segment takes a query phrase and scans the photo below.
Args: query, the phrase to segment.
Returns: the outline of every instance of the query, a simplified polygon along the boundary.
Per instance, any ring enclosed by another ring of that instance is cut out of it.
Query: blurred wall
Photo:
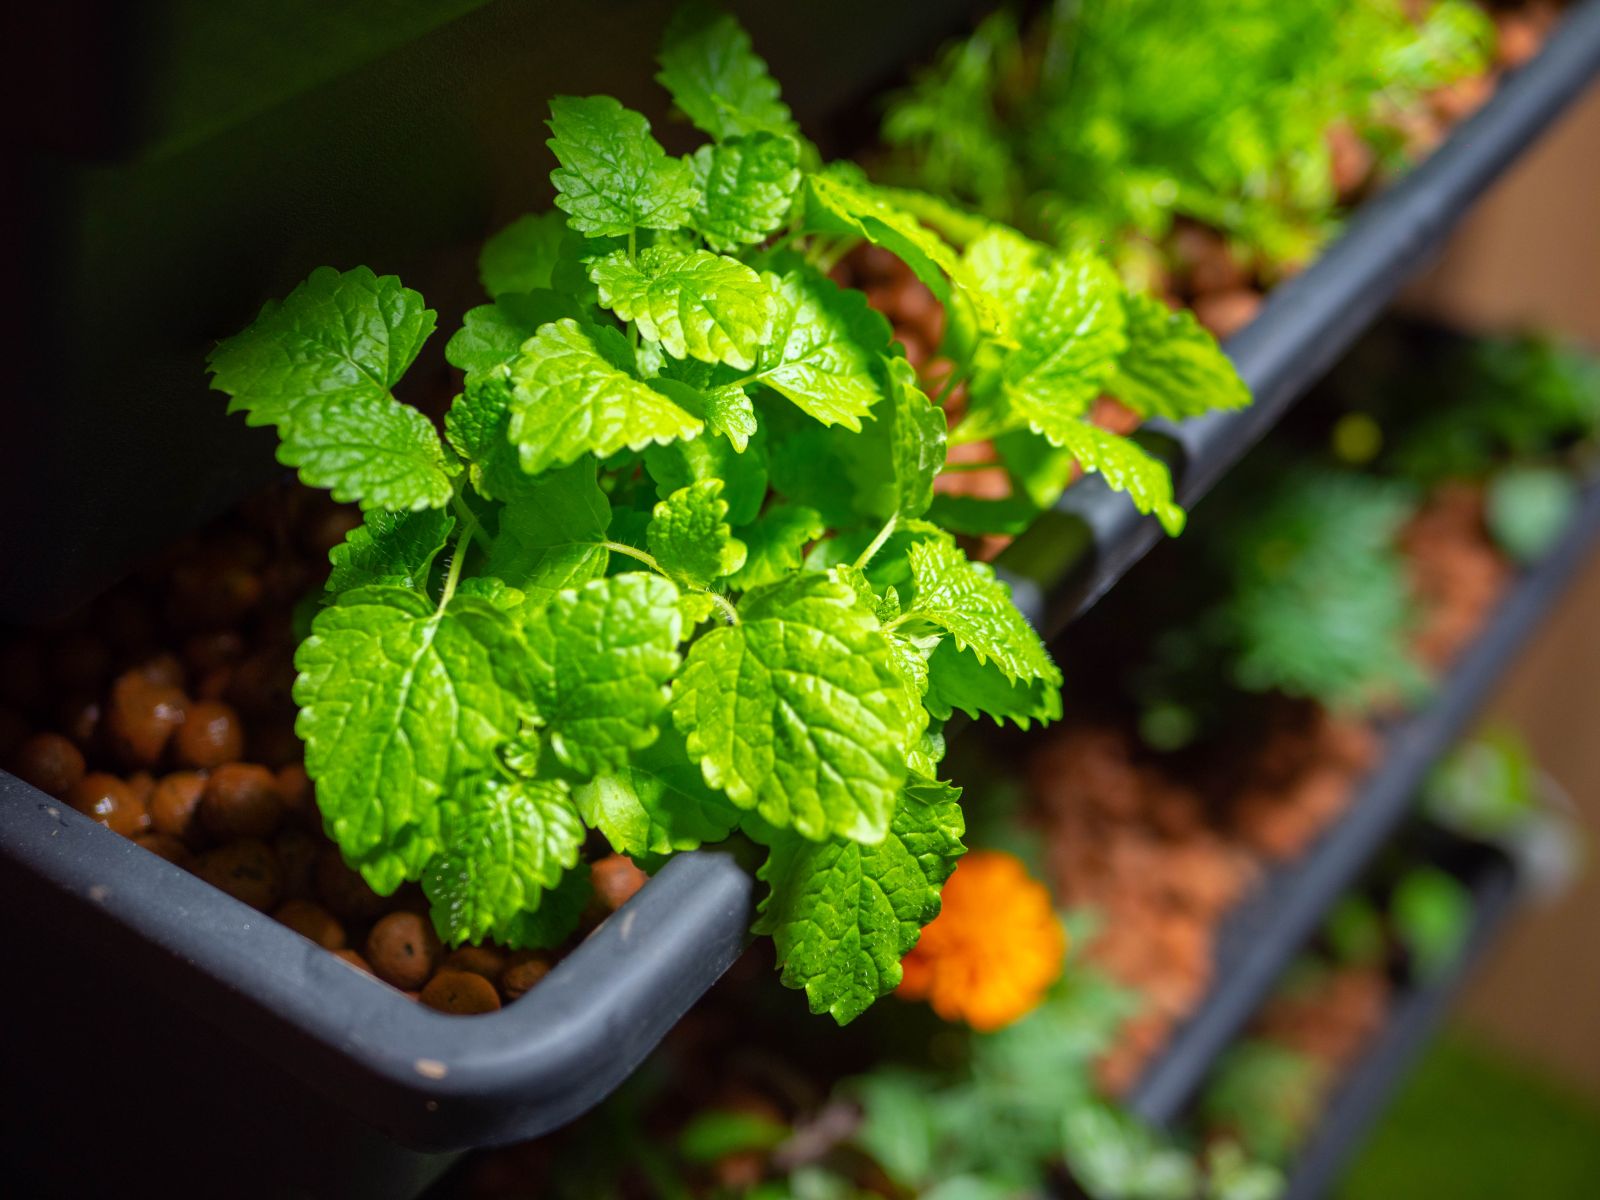
[[[1589,866],[1578,886],[1551,907],[1529,911],[1496,948],[1461,1005],[1460,1017],[1467,1026],[1600,1098],[1600,563],[1594,560],[1507,678],[1489,708],[1488,719],[1509,724],[1523,732],[1543,767],[1571,797],[1587,834]],[[1485,200],[1463,227],[1435,267],[1409,291],[1404,303],[1475,329],[1540,326],[1586,341],[1600,351],[1600,86],[1596,88]]]

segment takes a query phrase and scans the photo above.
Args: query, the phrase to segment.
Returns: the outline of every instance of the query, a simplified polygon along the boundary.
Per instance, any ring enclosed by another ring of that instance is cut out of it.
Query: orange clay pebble
[[[322,843],[313,833],[297,828],[287,828],[279,833],[272,843],[283,871],[285,897],[293,899],[311,899],[315,894],[316,865],[323,847]]]
[[[290,899],[281,904],[272,914],[275,920],[327,950],[342,950],[346,943],[345,930],[335,917],[320,905],[305,899]]]
[[[545,978],[551,970],[551,964],[546,956],[537,952],[524,950],[512,952],[499,978],[500,989],[509,1001],[518,999]]]
[[[196,874],[228,894],[261,911],[268,912],[277,906],[282,892],[282,873],[273,851],[266,843],[254,838],[243,838],[202,854],[196,863]]]
[[[459,1015],[481,1014],[497,1010],[501,1007],[500,999],[493,984],[481,975],[468,971],[444,970],[434,976],[422,990],[420,998],[424,1004],[439,1011]]]
[[[441,965],[440,970],[459,970],[481,975],[492,982],[498,979],[507,966],[507,955],[491,946],[461,946],[449,953]]]
[[[427,917],[408,912],[394,912],[384,917],[375,924],[366,941],[366,956],[378,976],[401,990],[414,990],[422,986],[433,973],[443,948]]]
[[[70,740],[56,733],[40,733],[24,741],[15,754],[13,769],[17,776],[40,790],[61,799],[85,777],[84,756]]]
[[[141,663],[127,674],[138,676],[152,686],[177,689],[181,691],[185,683],[185,673],[181,662],[171,653],[163,653],[154,656]]]
[[[64,798],[69,805],[125,837],[130,837],[148,828],[150,823],[148,811],[135,792],[126,782],[113,775],[97,772],[85,775]]]
[[[648,881],[648,877],[626,856],[613,854],[597,861],[591,867],[591,883],[596,894],[608,909],[616,911]]]
[[[191,845],[200,840],[201,831],[195,816],[206,784],[205,776],[194,772],[177,772],[166,776],[156,783],[149,801],[149,809],[152,825],[156,831],[183,840]]]
[[[371,967],[359,952],[348,948],[333,951],[337,957],[369,975],[373,973]]]
[[[275,781],[287,815],[291,818],[308,819],[314,816],[314,792],[304,767],[297,762],[279,768],[275,773]]]
[[[188,869],[192,866],[192,857],[188,847],[179,839],[170,835],[156,831],[147,831],[134,836],[133,840],[140,846],[177,866]]]
[[[283,805],[273,773],[260,765],[241,763],[229,763],[212,772],[206,784],[199,807],[201,821],[208,832],[222,839],[245,837],[263,838],[270,836],[278,827],[283,817]]]
[[[187,698],[176,687],[152,682],[137,669],[121,675],[113,685],[107,721],[113,744],[122,759],[135,766],[151,766],[159,760],[171,736],[183,721]]]
[[[154,776],[146,771],[139,771],[129,775],[126,779],[127,784],[133,791],[137,799],[147,808],[153,795],[156,783]]]
[[[337,848],[328,845],[322,849],[315,865],[315,884],[317,896],[330,911],[347,920],[358,921],[370,920],[384,913],[388,906],[387,900],[373,891],[360,874],[345,864]]]
[[[243,731],[237,713],[230,705],[211,700],[194,703],[188,707],[183,724],[176,732],[174,742],[177,759],[181,765],[198,768],[215,768],[238,759],[243,751]]]

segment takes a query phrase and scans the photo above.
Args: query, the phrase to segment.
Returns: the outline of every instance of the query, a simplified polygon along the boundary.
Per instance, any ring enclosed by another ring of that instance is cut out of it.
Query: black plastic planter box
[[[1369,1128],[1375,1123],[1416,1057],[1421,1053],[1476,963],[1512,914],[1519,897],[1519,880],[1510,859],[1490,848],[1468,846],[1459,855],[1453,872],[1470,888],[1473,901],[1472,921],[1456,961],[1436,977],[1407,984],[1394,998],[1384,1027],[1337,1085],[1317,1127],[1295,1158],[1282,1200],[1318,1200],[1331,1191]]]
[[[617,1084],[743,950],[753,884],[726,854],[701,853],[679,857],[523,1000],[491,1016],[452,1019],[420,1008],[250,909],[11,778],[0,776],[0,932],[16,966],[1,1007],[0,1153],[64,1196],[141,1187],[129,1172],[160,1171],[156,1185],[174,1194],[400,1196],[417,1192],[461,1149],[533,1137],[577,1116]],[[1313,269],[1280,291],[1231,349],[1262,401],[1233,426],[1199,423],[1164,433],[1186,449],[1177,471],[1183,498],[1195,500],[1373,315],[1424,251],[1600,67],[1600,0],[1587,0],[1532,63],[1428,162],[1375,203]],[[204,518],[247,478],[251,452],[232,430],[225,465],[207,463],[205,487],[184,478],[180,506],[118,505],[107,494],[50,517],[22,507],[9,532],[28,531],[28,540],[6,547],[6,561],[31,564],[46,544],[66,546],[33,576],[11,571],[0,599],[7,612],[47,612],[67,592],[104,573],[151,529]],[[1020,545],[1011,569],[1038,582],[1035,599],[1055,599],[1053,626],[1101,593],[1153,540],[1153,528],[1093,483],[1070,492],[1060,523],[1047,520]],[[361,258],[370,240],[302,254],[330,235],[302,236],[318,207],[299,195],[271,258],[227,276],[205,263],[194,305],[220,298],[228,319],[318,258]],[[92,424],[93,408],[35,418],[36,457],[3,472],[19,497],[60,496],[54,471],[69,435],[125,456],[152,449],[145,433],[125,446]],[[192,396],[206,339],[223,331],[209,314],[162,346],[164,369],[138,379],[145,410],[163,428],[190,427],[149,398],[178,379]],[[393,55],[329,85],[348,100],[367,71],[399,88],[422,46],[460,55],[459,29],[448,24]],[[887,43],[904,59],[924,52],[945,30],[920,9],[913,40],[902,12]],[[476,196],[437,217],[442,230],[482,232],[486,205]],[[339,233],[357,226],[370,189],[337,181]],[[249,246],[247,203],[189,250],[192,254],[230,235]],[[486,40],[503,31],[517,5],[485,4],[469,18]],[[455,67],[432,65],[431,96],[450,97]],[[437,120],[427,126],[429,146],[467,133]],[[393,120],[382,94],[364,110],[370,120]],[[160,454],[197,454],[192,431]],[[115,146],[105,156],[156,155],[156,150]],[[504,67],[503,47],[483,47],[485,59]],[[854,64],[861,79],[892,64]],[[361,121],[344,121],[340,136],[359,137]],[[394,112],[409,113],[417,98],[406,92]]]
[[[1275,868],[1223,923],[1218,932],[1214,961],[1215,984],[1198,1009],[1175,1030],[1168,1045],[1149,1065],[1126,1100],[1131,1109],[1145,1119],[1162,1124],[1177,1118],[1221,1051],[1232,1041],[1329,910],[1411,811],[1414,795],[1432,764],[1459,738],[1491,689],[1600,542],[1600,485],[1588,489],[1565,534],[1547,556],[1514,583],[1476,640],[1466,648],[1421,710],[1386,730],[1381,763],[1361,785],[1344,815],[1299,859]]]

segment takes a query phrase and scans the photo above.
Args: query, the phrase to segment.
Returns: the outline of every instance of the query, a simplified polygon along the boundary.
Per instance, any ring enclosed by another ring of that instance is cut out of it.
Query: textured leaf
[[[589,451],[603,458],[625,448],[638,450],[652,443],[695,437],[703,428],[702,422],[665,395],[616,366],[618,359],[630,357],[626,341],[615,330],[585,328],[569,318],[541,328],[511,364],[508,436],[519,451],[523,470],[530,475],[571,462]]]
[[[1145,451],[1134,441],[1080,421],[1064,421],[1041,432],[1053,443],[1069,451],[1085,472],[1100,473],[1114,490],[1127,494],[1140,512],[1155,515],[1168,533],[1175,536],[1182,531],[1186,518],[1184,510],[1174,502],[1170,474],[1165,464]]]
[[[316,785],[327,831],[374,885],[395,886],[394,859],[404,857],[402,877],[411,877],[437,846],[440,801],[468,776],[488,768],[497,747],[516,733],[522,717],[531,710],[530,656],[514,617],[482,599],[457,595],[442,612],[414,590],[370,586],[346,593],[314,619],[311,636],[298,648],[294,697],[301,709],[295,730],[306,743],[306,769]]]
[[[776,302],[770,344],[760,357],[759,381],[784,395],[802,410],[824,424],[841,424],[854,431],[861,429],[861,421],[884,395],[878,368],[880,354],[888,349],[890,330],[887,320],[868,306],[864,293],[844,290],[810,267],[797,267],[780,276],[769,274],[763,277]]]
[[[465,782],[447,808],[442,827],[443,850],[429,864],[422,880],[434,924],[442,939],[453,945],[490,937],[513,947],[517,918],[524,912],[538,909],[547,892],[559,884],[565,871],[576,865],[586,832],[564,782],[548,780],[507,780],[488,773]]]
[[[799,145],[791,136],[757,133],[718,144],[702,146],[691,159],[695,180],[703,196],[691,219],[696,229],[714,250],[733,251],[742,246],[759,244],[784,224],[800,181]]]
[[[466,372],[468,385],[515,359],[523,343],[542,326],[565,317],[577,318],[582,315],[580,306],[569,297],[548,289],[501,294],[493,304],[474,307],[465,313],[462,327],[448,342],[445,353],[448,363]]]
[[[748,548],[744,565],[729,577],[728,582],[733,589],[742,591],[777,582],[803,565],[805,545],[825,535],[827,527],[817,510],[801,505],[775,504],[754,523],[741,527],[737,532]]]
[[[588,236],[627,236],[637,229],[674,230],[685,224],[698,196],[689,163],[669,157],[651,134],[647,118],[608,96],[575,97],[561,96],[551,100],[549,126],[554,136],[546,142],[562,165],[550,175],[558,193],[555,204],[566,213],[570,227]]]
[[[1017,320],[1011,325],[1019,345],[1004,357],[999,390],[991,407],[975,405],[972,416],[960,426],[960,440],[969,441],[991,437],[1024,424],[1056,441],[1051,432],[1070,422],[1079,423],[1108,383],[1127,344],[1119,280],[1103,261],[1084,251],[1054,260],[1028,290]]]
[[[952,282],[970,303],[984,328],[998,333],[1002,326],[1000,314],[959,256],[939,235],[893,203],[884,191],[871,185],[854,165],[838,164],[806,177],[806,223],[809,228],[861,237],[896,254],[941,301],[950,300]]]
[[[724,791],[741,808],[754,809],[770,824],[819,839],[838,834],[866,841],[883,837],[903,779],[906,755],[919,728],[920,707],[905,688],[877,619],[859,604],[849,584],[808,572],[747,593],[739,607],[740,624],[713,629],[694,643],[673,689],[673,716],[708,783]]]
[[[280,303],[269,303],[247,329],[217,345],[208,358],[213,387],[230,394],[229,412],[245,412],[247,425],[276,425],[280,438],[278,461],[298,469],[305,484],[330,489],[335,499],[393,511],[444,507],[452,493],[450,474],[436,431],[420,412],[395,400],[391,392],[435,327],[435,316],[417,293],[403,287],[395,276],[379,277],[363,266],[344,273],[322,266]]]
[[[519,453],[508,439],[513,389],[509,367],[502,366],[468,378],[465,392],[455,398],[445,418],[446,434],[451,444],[467,463],[469,477],[475,490],[485,498],[504,499],[515,496],[527,488],[532,479],[523,472]]]
[[[325,588],[335,594],[372,584],[390,585],[425,592],[432,563],[446,544],[455,523],[454,518],[445,510],[425,510],[414,513],[374,512],[367,514],[363,524],[350,531],[343,542],[330,551],[329,558],[332,568]]]
[[[534,695],[550,748],[562,762],[580,773],[591,774],[626,763],[629,752],[649,745],[656,737],[657,721],[667,701],[667,682],[677,669],[681,626],[677,588],[659,575],[631,572],[588,582],[580,588],[559,593],[545,607],[528,615],[525,635],[534,660]]]
[[[995,225],[965,247],[962,258],[976,286],[988,296],[1008,329],[1013,329],[1020,319],[1029,291],[1037,281],[1049,252],[1039,245],[1007,228]]]
[[[557,592],[578,586],[605,574],[610,552],[602,545],[611,520],[611,505],[597,483],[595,462],[589,458],[528,481],[524,489],[501,510],[497,534],[490,543],[484,571],[526,592],[529,611],[547,605]]]
[[[956,788],[921,780],[905,792],[883,841],[869,846],[841,838],[817,844],[789,834],[776,838],[759,876],[771,886],[761,905],[755,930],[773,935],[785,985],[805,990],[812,1012],[830,1014],[842,1026],[864,1012],[877,997],[895,989],[902,977],[900,960],[917,944],[921,929],[940,912],[940,890],[963,851],[964,826]]]
[[[677,490],[699,481],[718,478],[724,483],[723,498],[728,504],[728,522],[736,526],[748,523],[759,513],[768,491],[767,458],[758,445],[740,454],[728,441],[714,437],[701,437],[648,448],[644,455],[647,470],[656,484],[657,498],[664,500]]]
[[[496,939],[509,947],[520,949],[545,949],[559,946],[576,932],[585,910],[595,896],[589,870],[581,864],[567,872],[556,886],[546,890],[539,908],[532,910],[522,910]]]
[[[522,216],[496,233],[485,242],[478,259],[479,277],[487,293],[493,298],[508,293],[523,293],[552,287],[551,273],[560,255],[562,243],[567,231],[566,217],[560,210]]]
[[[740,813],[724,797],[708,788],[697,765],[689,759],[682,739],[668,725],[656,742],[632,755],[626,764],[577,787],[574,795],[585,822],[603,833],[615,852],[633,856],[662,855],[724,840],[738,824]]]
[[[656,77],[680,109],[698,128],[719,141],[761,131],[791,133],[795,125],[765,62],[754,53],[749,37],[734,18],[697,5],[685,6],[668,26],[659,58],[661,69]]]
[[[754,407],[747,393],[737,383],[713,388],[704,393],[705,421],[714,432],[724,435],[738,453],[744,452],[758,428]]]
[[[727,521],[728,503],[722,498],[723,482],[718,479],[705,479],[675,491],[655,506],[647,532],[648,544],[652,555],[667,573],[691,587],[701,588],[740,569],[746,558],[746,545],[734,536]]]
[[[917,383],[915,371],[905,358],[894,357],[887,360],[890,402],[879,411],[889,439],[894,489],[894,511],[902,516],[917,517],[926,512],[933,500],[933,481],[946,462],[947,422],[944,411],[932,403]]]
[[[959,648],[971,650],[981,662],[993,661],[1010,682],[1041,680],[1058,689],[1062,676],[1038,636],[1012,602],[1009,587],[996,578],[989,564],[972,562],[951,540],[931,538],[914,543],[907,553],[916,591],[908,612],[950,633]]]
[[[1122,299],[1127,318],[1127,346],[1106,389],[1142,416],[1180,419],[1210,411],[1243,408],[1251,402],[1250,392],[1213,336],[1199,325],[1191,311],[1173,312],[1157,298],[1130,293]]]
[[[928,711],[936,720],[947,720],[957,708],[973,718],[985,713],[999,725],[1008,720],[1027,730],[1033,722],[1049,723],[1062,717],[1060,687],[1042,679],[1021,683],[1010,682],[995,662],[982,663],[971,651],[960,650],[948,638],[934,649],[928,661],[928,689],[923,699]]]
[[[706,363],[725,363],[744,370],[754,366],[756,353],[772,336],[773,302],[760,276],[738,260],[703,251],[658,244],[641,251],[634,262],[624,250],[613,253],[593,262],[590,272],[603,304],[624,320],[635,322],[643,336],[658,342],[674,358],[692,357]]]

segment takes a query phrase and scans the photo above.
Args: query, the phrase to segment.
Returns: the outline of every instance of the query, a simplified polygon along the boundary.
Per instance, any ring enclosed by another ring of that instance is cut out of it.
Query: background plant
[[[280,460],[367,514],[333,556],[328,592],[296,657],[300,734],[329,835],[378,892],[420,879],[441,934],[452,943],[487,937],[511,946],[551,945],[571,932],[585,886],[575,867],[590,828],[645,866],[740,831],[766,848],[758,930],[774,936],[785,981],[843,1023],[893,986],[963,847],[959,790],[938,778],[942,722],[957,707],[1023,723],[1059,714],[1060,673],[994,573],[924,517],[949,438],[1011,438],[1021,454],[1068,453],[1176,529],[1182,520],[1161,462],[1086,421],[1091,402],[1109,388],[1144,413],[1180,414],[1248,399],[1226,359],[1192,323],[1122,289],[1106,265],[1085,251],[1059,255],[1010,231],[873,186],[849,164],[825,166],[799,132],[747,36],[730,18],[692,9],[668,29],[658,77],[680,110],[712,140],[682,159],[666,154],[643,116],[604,96],[555,98],[549,120],[558,212],[524,217],[488,242],[479,266],[492,303],[471,310],[445,350],[465,382],[439,433],[392,392],[434,330],[435,314],[395,277],[322,268],[210,356],[214,382],[251,424],[277,427]],[[898,254],[950,309],[952,377],[968,383],[966,416],[952,431],[864,296],[835,285],[823,268],[863,240]]]
[[[1008,9],[991,16],[965,41],[951,47],[890,104],[884,138],[900,150],[900,168],[925,186],[1064,245],[1134,248],[1137,239],[1162,238],[1177,215],[1204,221],[1270,263],[1301,261],[1330,232],[1337,196],[1330,130],[1341,126],[1388,153],[1395,149],[1394,118],[1429,90],[1484,68],[1493,30],[1483,11],[1456,0],[1429,5],[1423,19],[1413,22],[1401,0],[1315,0],[1286,6],[1266,0],[1205,0],[1178,5],[1156,0],[1056,0],[1025,32]]]

